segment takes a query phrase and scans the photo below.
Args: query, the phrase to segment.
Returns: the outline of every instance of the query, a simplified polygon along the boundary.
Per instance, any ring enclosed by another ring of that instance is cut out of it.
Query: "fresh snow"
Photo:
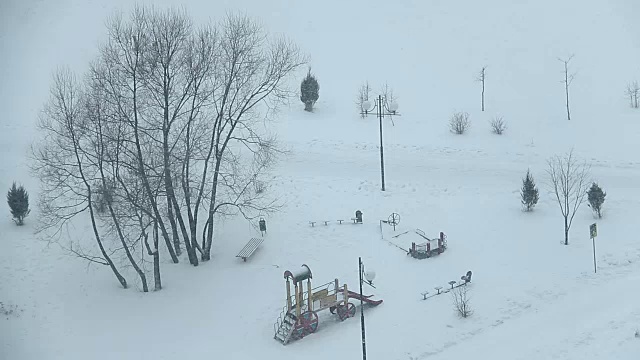
[[[361,357],[360,322],[357,317],[343,322],[323,311],[317,333],[283,346],[273,339],[273,324],[285,303],[284,271],[310,266],[317,286],[337,278],[355,291],[358,285],[358,256],[368,269],[376,270],[375,289],[364,290],[385,302],[365,310],[368,359],[640,359],[640,339],[633,336],[640,327],[640,111],[629,108],[624,92],[627,82],[640,79],[640,3],[635,0],[579,1],[145,1],[160,6],[183,5],[198,23],[238,9],[261,20],[269,32],[288,35],[310,55],[312,69],[321,86],[315,113],[306,113],[297,99],[276,115],[278,136],[290,152],[274,170],[270,190],[287,203],[282,212],[267,218],[268,236],[246,264],[234,256],[251,237],[260,236],[242,219],[228,219],[218,227],[211,261],[198,267],[163,263],[163,291],[144,294],[135,286],[123,291],[108,270],[68,255],[57,245],[34,236],[38,181],[29,174],[28,146],[38,137],[34,127],[57,66],[67,65],[81,74],[106,36],[104,21],[116,9],[128,11],[133,4],[124,0],[0,1],[0,191],[15,181],[26,185],[33,210],[24,227],[15,227],[4,205],[0,222],[0,303],[18,306],[18,313],[0,318],[0,359],[357,359]],[[546,158],[573,150],[592,165],[591,173],[607,193],[603,219],[596,221],[587,205],[578,210],[567,247],[563,245],[562,217],[545,181]],[[386,81],[393,88],[403,115],[384,121],[386,192],[380,192],[378,123],[374,116],[361,120],[354,103],[358,88],[367,79],[376,91]],[[402,215],[396,234],[418,228],[431,237],[447,233],[448,251],[431,259],[415,260],[382,238],[408,249],[413,237],[395,235],[389,226],[378,223],[394,211]],[[448,293],[423,301],[420,293],[459,279],[468,270],[474,271],[470,291],[474,314],[466,319],[457,318]],[[540,201],[532,213],[522,213],[518,189],[528,167],[540,188]],[[574,54],[570,69],[577,74],[571,87],[572,121],[566,121],[561,58]],[[455,111],[468,111],[472,123],[469,133],[459,137],[447,132],[448,117]],[[480,112],[480,85],[473,81],[483,65],[487,65],[486,112]],[[501,114],[509,125],[503,136],[490,134],[488,120]],[[598,222],[597,273],[594,274],[589,224]],[[84,228],[72,228],[62,238],[86,238],[87,250],[94,245]],[[364,225],[351,225],[355,210],[363,211]],[[309,221],[333,220],[327,225],[308,226]]]

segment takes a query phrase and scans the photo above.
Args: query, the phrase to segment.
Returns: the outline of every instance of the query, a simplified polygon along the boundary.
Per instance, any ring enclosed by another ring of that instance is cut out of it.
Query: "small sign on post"
[[[593,246],[594,267],[594,273],[597,273],[596,256],[595,239],[597,236],[597,227],[596,223],[594,223],[590,225],[590,236],[592,240]]]

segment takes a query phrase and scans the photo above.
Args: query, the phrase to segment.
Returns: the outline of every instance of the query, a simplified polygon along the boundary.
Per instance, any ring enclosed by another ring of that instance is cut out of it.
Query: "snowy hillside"
[[[341,322],[327,311],[320,313],[318,332],[284,346],[274,339],[274,324],[287,299],[283,272],[309,265],[315,286],[337,279],[355,292],[358,286],[358,257],[377,274],[374,289],[365,286],[364,291],[385,302],[375,307],[365,307],[368,358],[391,360],[426,359],[522,359],[631,360],[640,359],[640,293],[640,244],[637,225],[640,213],[640,109],[632,109],[624,92],[629,82],[640,80],[640,3],[635,0],[584,1],[575,0],[397,1],[365,0],[311,2],[278,0],[142,1],[162,7],[182,4],[197,23],[220,19],[226,11],[243,11],[261,21],[269,32],[288,36],[309,55],[312,69],[320,84],[320,97],[312,114],[296,98],[276,116],[276,133],[289,152],[277,163],[269,190],[286,204],[281,212],[267,218],[268,233],[258,252],[245,262],[235,257],[247,240],[261,235],[242,218],[225,219],[217,230],[211,260],[194,269],[183,254],[180,265],[163,258],[163,291],[144,294],[131,275],[132,288],[123,291],[105,267],[88,263],[33,235],[39,216],[36,204],[40,184],[29,171],[29,147],[38,136],[35,124],[48,97],[52,71],[64,64],[82,74],[107,36],[104,21],[116,10],[130,11],[129,1],[63,0],[57,1],[1,0],[0,15],[0,190],[7,191],[14,180],[29,189],[33,211],[23,227],[16,227],[5,204],[0,206],[0,303],[17,311],[0,317],[0,359],[288,359],[361,359],[359,303],[357,316]],[[572,225],[569,246],[564,246],[563,220],[557,202],[547,186],[547,158],[571,151],[591,165],[591,178],[607,192],[603,219],[597,220],[585,204],[578,211]],[[386,192],[380,190],[379,130],[376,116],[360,118],[355,102],[357,90],[367,80],[376,96],[386,81],[397,95],[400,115],[384,121]],[[448,293],[423,300],[421,293],[458,279],[469,270],[474,272],[469,288],[473,315],[464,319],[456,315]],[[434,238],[441,231],[447,235],[448,250],[436,257],[420,260],[405,255],[415,237],[399,234],[417,229]],[[533,213],[522,212],[519,191],[528,168],[540,186],[540,200]],[[572,56],[571,121],[566,119],[562,58]],[[448,119],[456,110],[470,113],[471,127],[465,135],[453,135],[448,128]],[[594,273],[589,224],[598,222],[597,253],[598,272]],[[475,79],[483,66],[487,66],[485,112],[480,109],[481,86]],[[488,122],[501,115],[509,126],[502,136],[492,134]],[[62,238],[87,239],[87,248],[95,247],[88,232],[79,227]],[[379,222],[395,211],[402,219],[396,230]],[[353,225],[350,220],[357,209],[363,212],[363,225]]]

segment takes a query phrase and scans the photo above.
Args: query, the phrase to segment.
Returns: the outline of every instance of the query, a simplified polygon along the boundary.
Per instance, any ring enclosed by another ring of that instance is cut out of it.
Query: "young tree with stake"
[[[485,109],[485,88],[486,70],[487,66],[483,66],[476,79],[476,81],[481,82],[482,87],[481,98],[481,110],[484,111]]]
[[[584,162],[579,162],[574,156],[572,149],[569,153],[564,156],[555,156],[549,159],[547,172],[549,176],[549,183],[551,190],[555,196],[561,211],[564,221],[564,235],[565,239],[564,244],[568,245],[570,228],[575,215],[580,206],[585,200],[587,192],[589,171],[590,167]]]
[[[572,59],[575,55],[572,55],[566,59],[557,58],[562,62],[564,66],[564,78],[562,82],[565,86],[566,103],[567,119],[571,120],[570,110],[569,95],[569,88],[575,76],[575,73],[569,74],[569,64]]]

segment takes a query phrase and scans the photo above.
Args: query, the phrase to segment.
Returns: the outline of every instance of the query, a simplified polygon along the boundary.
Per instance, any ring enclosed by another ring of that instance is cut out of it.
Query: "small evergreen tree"
[[[532,175],[528,169],[526,176],[523,181],[521,192],[521,202],[524,207],[525,211],[531,211],[538,202],[539,198],[538,190],[536,186]]]
[[[28,216],[30,212],[29,205],[29,199],[27,191],[21,186],[17,187],[15,181],[7,194],[7,201],[14,221],[18,225],[24,225],[24,219]]]
[[[317,79],[311,73],[311,69],[309,69],[307,76],[303,80],[301,84],[301,95],[300,99],[305,105],[305,111],[313,111],[313,107],[315,103],[319,97],[319,85]]]
[[[598,218],[602,218],[601,209],[606,197],[606,193],[600,188],[598,184],[594,182],[590,188],[587,193],[589,205],[595,214]]]

